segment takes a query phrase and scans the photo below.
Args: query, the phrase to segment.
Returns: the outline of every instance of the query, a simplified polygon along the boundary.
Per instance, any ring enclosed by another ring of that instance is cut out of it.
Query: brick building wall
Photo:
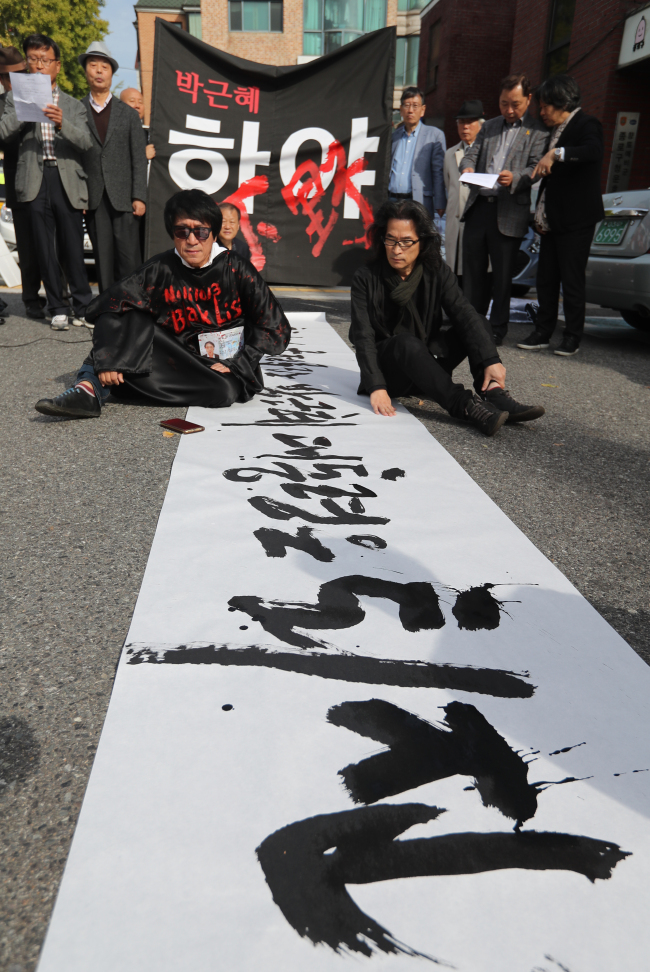
[[[181,24],[183,29],[187,29],[187,19],[185,15],[175,11],[141,11],[136,9],[138,41],[138,56],[141,84],[145,107],[145,124],[150,125],[150,111],[152,88],[153,64],[155,29],[155,18],[161,18],[167,21]]]
[[[499,81],[509,72],[517,0],[504,0],[487,4],[485,0],[466,0],[461,4],[453,0],[435,0],[422,10],[418,84],[425,92],[427,109],[426,119],[444,129],[448,145],[456,144],[458,138],[455,120],[456,113],[465,100],[479,98],[483,102],[487,118],[498,114]],[[437,84],[434,89],[428,78],[430,29],[440,21],[440,52]]]
[[[303,50],[303,0],[283,0],[283,33],[235,31],[231,33],[228,28],[228,0],[203,0],[201,7],[202,33],[205,42],[221,50],[240,57],[260,63],[275,65],[291,65],[296,63]]]
[[[603,124],[605,139],[605,159],[601,186],[605,192],[617,112],[637,111],[641,113],[629,189],[647,188],[650,184],[650,67],[647,63],[621,70],[617,69],[625,16],[637,7],[626,0],[577,0],[575,10],[569,55],[569,72],[581,87],[583,110],[598,117]],[[536,86],[545,77],[545,56],[553,0],[518,0],[512,50],[511,70],[525,71]]]

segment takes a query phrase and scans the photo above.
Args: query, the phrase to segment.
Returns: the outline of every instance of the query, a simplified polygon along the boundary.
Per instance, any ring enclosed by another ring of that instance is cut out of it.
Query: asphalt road
[[[1,293],[13,314],[0,329],[2,476],[1,508],[3,601],[0,634],[0,972],[30,972],[35,966],[59,883],[110,696],[114,671],[135,603],[178,441],[164,436],[159,420],[184,415],[185,409],[109,405],[100,421],[72,421],[41,416],[32,409],[36,399],[61,392],[90,347],[88,331],[79,327],[60,334],[20,316],[23,307],[17,292]],[[650,338],[620,324],[591,326],[575,359],[518,351],[513,345],[528,332],[523,325],[512,325],[502,356],[508,370],[508,388],[521,401],[545,404],[547,415],[535,424],[507,426],[492,440],[452,420],[432,402],[404,399],[411,411],[526,534],[552,560],[625,639],[650,663],[648,509],[650,458]],[[278,292],[286,310],[325,310],[334,328],[345,337],[349,323],[349,300],[341,293],[312,294],[289,289]]]

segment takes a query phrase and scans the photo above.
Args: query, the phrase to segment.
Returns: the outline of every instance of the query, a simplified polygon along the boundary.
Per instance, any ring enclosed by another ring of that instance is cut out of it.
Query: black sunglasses
[[[201,227],[192,228],[184,226],[175,226],[173,229],[173,236],[178,239],[187,240],[192,233],[197,240],[203,242],[207,240],[212,232],[212,228],[200,226]]]

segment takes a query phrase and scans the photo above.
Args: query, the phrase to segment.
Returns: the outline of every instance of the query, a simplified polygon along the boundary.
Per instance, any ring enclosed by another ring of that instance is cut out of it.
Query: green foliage
[[[57,79],[61,89],[77,98],[83,97],[89,90],[82,67],[77,63],[77,56],[85,51],[91,42],[103,39],[108,32],[109,24],[98,16],[105,0],[0,0],[0,43],[4,46],[14,46],[22,51],[22,40],[32,33],[42,33],[51,37],[61,48],[61,70]]]

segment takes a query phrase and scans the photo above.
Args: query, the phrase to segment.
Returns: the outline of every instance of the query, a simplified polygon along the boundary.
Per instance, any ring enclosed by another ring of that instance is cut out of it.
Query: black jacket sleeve
[[[367,268],[361,268],[354,275],[351,287],[351,323],[349,338],[354,347],[361,375],[360,390],[369,394],[375,390],[387,388],[386,380],[379,366],[376,342],[377,336],[371,320],[372,306],[372,296],[371,292],[372,276]]]
[[[230,259],[236,279],[236,284],[245,323],[245,346],[235,357],[225,362],[232,372],[253,390],[260,390],[263,386],[259,369],[260,360],[264,354],[273,355],[280,355],[289,344],[291,331],[289,323],[280,305],[271,292],[267,284],[253,266],[238,254],[231,252]]]
[[[563,146],[565,151],[564,163],[557,163],[568,165],[583,164],[589,162],[601,162],[604,154],[604,145],[602,125],[596,117],[590,117],[582,127],[580,143],[576,145]]]
[[[447,264],[443,263],[440,273],[441,301],[442,307],[461,339],[467,351],[470,364],[486,367],[501,360],[484,318],[472,306],[461,291],[456,277]]]

